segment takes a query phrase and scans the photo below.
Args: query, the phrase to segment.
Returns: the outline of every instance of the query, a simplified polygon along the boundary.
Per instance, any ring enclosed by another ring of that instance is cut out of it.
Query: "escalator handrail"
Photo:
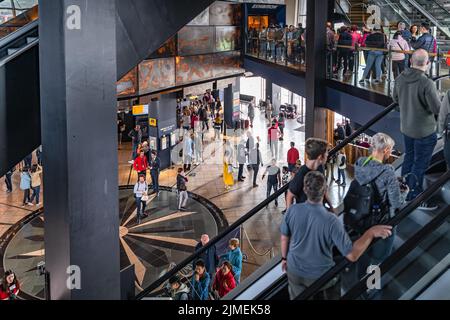
[[[447,206],[443,211],[430,222],[421,229],[409,239],[398,249],[384,261],[379,266],[380,270],[383,270],[383,274],[388,273],[400,260],[404,258],[412,251],[428,236],[441,226],[447,219],[450,214],[450,206]],[[361,296],[366,289],[367,291],[366,280],[369,275],[366,275],[345,294],[340,300],[346,300],[355,299]]]
[[[2,67],[10,61],[21,55],[25,52],[29,50],[31,48],[35,46],[39,43],[39,39],[36,39],[36,40],[30,43],[29,43],[23,47],[22,47],[12,54],[9,55],[0,60],[0,67]]]
[[[215,245],[233,231],[240,227],[244,223],[250,219],[261,210],[263,209],[273,201],[284,194],[289,189],[289,183],[280,189],[240,218],[220,234],[214,238],[205,246],[204,246],[193,254],[177,264],[174,268],[158,279],[136,296],[136,300],[143,298],[179,272],[182,268],[192,262],[207,250]],[[348,144],[363,133],[374,124],[379,121],[396,108],[396,104],[392,103],[372,119],[366,124],[358,129],[350,136],[345,139],[329,152],[329,158],[336,154]]]
[[[39,23],[39,19],[37,19],[27,24],[15,31],[11,33],[0,39],[0,48],[7,46],[12,42],[32,31],[37,28],[38,28]]]
[[[152,292],[180,271],[187,265],[191,263],[202,254],[215,245],[233,231],[240,227],[244,223],[250,219],[261,210],[263,209],[273,201],[284,194],[289,189],[289,184],[287,184],[255,207],[214,238],[206,245],[185,259],[164,275],[151,284],[136,296],[136,299],[142,299]],[[348,144],[363,133],[373,125],[379,121],[396,108],[397,104],[395,102],[386,107],[385,109],[364,125],[358,129],[351,135],[342,141],[329,152],[329,158],[335,155]],[[432,79],[435,81],[450,75],[445,75]]]
[[[432,196],[446,183],[450,180],[450,171],[448,171],[443,175],[434,183],[405,207],[386,224],[394,227],[398,226],[406,216],[410,214],[420,206],[420,204],[427,200]],[[344,269],[352,264],[349,260],[343,259],[328,271],[298,296],[295,300],[308,300],[319,292],[324,286],[341,273]],[[373,246],[380,239],[375,239],[368,248]]]

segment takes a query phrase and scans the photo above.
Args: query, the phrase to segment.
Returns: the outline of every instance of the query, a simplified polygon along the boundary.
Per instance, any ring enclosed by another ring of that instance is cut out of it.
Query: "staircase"
[[[351,7],[350,11],[348,15],[352,23],[361,27],[366,22],[370,15],[367,11],[367,7],[371,5],[376,5],[380,7],[382,19],[390,22],[391,26],[395,28],[398,21],[404,21],[408,24],[414,24],[419,25],[425,21],[430,22],[430,25],[436,27],[436,36],[441,52],[446,52],[450,50],[450,0],[349,0]]]
[[[450,50],[450,0],[399,0],[401,1],[396,1],[410,18],[412,23],[418,25],[425,21],[429,21],[431,25],[436,27],[436,36],[440,50],[446,52]]]
[[[361,27],[364,25],[368,18],[369,18],[370,14],[367,13],[367,7],[369,4],[369,0],[349,0],[350,5],[351,5],[349,14],[348,15],[350,19],[352,24],[355,24]]]

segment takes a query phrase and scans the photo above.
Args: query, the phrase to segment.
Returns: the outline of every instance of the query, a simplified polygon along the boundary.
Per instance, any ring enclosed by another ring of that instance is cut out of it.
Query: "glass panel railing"
[[[0,38],[7,36],[7,35],[16,31],[26,25],[38,19],[38,0],[3,0],[0,4]]]
[[[397,215],[392,218],[388,224],[394,226],[394,236],[385,240],[376,240],[356,263],[351,263],[345,259],[341,259],[335,266],[312,285],[305,290],[297,299],[301,300],[317,298],[320,299],[340,299],[367,277],[367,271],[369,266],[378,266],[397,254],[405,243],[411,240],[417,232],[421,231],[432,219],[447,210],[450,202],[449,198],[450,172],[446,172],[430,186],[418,197],[401,210]],[[423,201],[431,201],[437,205],[437,209],[428,211],[425,211],[418,208]]]
[[[294,39],[292,35],[289,35],[281,40],[270,40],[253,36],[247,36],[246,55],[270,62],[296,69],[298,70],[305,71],[305,54],[306,50],[304,41],[296,39]]]
[[[399,66],[398,55],[411,55],[413,51],[407,51],[388,49],[379,49],[356,46],[344,46],[338,45],[331,51],[327,51],[327,78],[366,90],[376,92],[388,96],[392,96],[396,76],[407,66],[408,62],[403,62],[404,66]],[[257,37],[247,37],[246,55],[277,64],[282,65],[302,71],[306,71],[305,57],[306,50],[304,41],[288,40],[278,41],[265,39]],[[450,53],[443,53],[438,48],[437,53],[430,53],[430,60],[431,64],[428,74],[431,78],[434,78],[450,74],[450,67],[448,63],[450,57]],[[441,92],[445,92],[450,89],[450,78],[444,78],[436,85]],[[366,72],[367,64],[375,61],[377,56],[381,56],[382,60],[378,76],[376,68],[374,63],[370,70]],[[439,45],[443,46],[447,45],[446,41],[441,39]]]
[[[448,290],[448,282],[450,263],[450,220],[450,206],[445,206],[423,229],[416,233],[398,249],[397,253],[378,266],[380,273],[376,283],[368,280],[366,275],[358,284],[343,297],[344,299],[385,300],[450,300],[450,294]]]
[[[283,217],[275,204],[275,199],[278,199],[280,208],[284,208],[284,194],[287,189],[286,185],[236,221],[236,222],[201,249],[163,274],[160,278],[145,288],[137,295],[137,299],[169,298],[173,290],[168,290],[170,286],[170,281],[175,275],[183,284],[188,285],[192,282],[194,262],[201,257],[207,261],[214,261],[213,257],[206,257],[205,254],[215,250],[219,256],[226,253],[230,239],[239,238],[243,255],[242,269],[239,265],[236,271],[240,274],[239,282],[241,282],[267,263],[280,254],[280,235],[279,228]],[[395,109],[395,104],[385,108],[382,112],[341,142],[329,153],[331,157],[373,126]],[[215,277],[215,267],[219,266],[221,261],[215,261],[214,265],[207,270],[211,274],[210,281]],[[225,292],[232,292],[229,287],[221,291],[222,298]],[[234,288],[234,283],[229,285]]]
[[[257,270],[271,260],[274,256],[280,252],[279,228],[283,217],[272,202],[268,207],[264,207],[242,223],[235,224],[221,235],[218,239],[211,240],[212,245],[205,252],[201,252],[197,256],[191,257],[169,270],[159,279],[138,295],[138,299],[154,299],[169,298],[178,299],[183,290],[189,289],[189,297],[196,300],[219,299],[224,297]],[[196,263],[201,258],[206,264],[205,269],[201,269],[203,275],[200,279],[196,279],[195,274]],[[230,245],[234,241],[231,239],[239,239],[239,249],[231,250]],[[174,284],[175,278],[180,284]],[[225,260],[231,264],[224,264]],[[179,285],[183,289],[176,289]]]
[[[414,52],[410,50],[395,50],[390,47],[387,49],[383,49],[355,46],[343,46],[339,45],[332,51],[327,54],[327,78],[360,88],[389,96],[392,96],[395,83],[395,79],[404,69],[408,68],[408,59],[399,60],[404,56],[408,57]],[[434,78],[449,74],[449,68],[447,60],[450,55],[437,50],[437,53],[430,53],[430,67],[428,72],[429,78]],[[440,90],[444,92],[450,88],[450,78],[443,78],[437,85]]]

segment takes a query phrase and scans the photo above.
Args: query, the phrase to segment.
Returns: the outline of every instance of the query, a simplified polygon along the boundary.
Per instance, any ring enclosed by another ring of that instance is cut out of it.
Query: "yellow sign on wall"
[[[148,114],[148,105],[135,105],[134,107],[133,105],[132,111],[134,116],[140,115],[144,115]]]
[[[149,118],[149,125],[153,127],[156,127],[157,125],[157,119],[151,118]]]

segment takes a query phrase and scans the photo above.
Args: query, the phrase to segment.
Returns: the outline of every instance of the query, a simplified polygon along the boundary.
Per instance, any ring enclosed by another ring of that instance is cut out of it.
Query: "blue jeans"
[[[379,265],[385,260],[392,254],[394,242],[396,235],[396,228],[394,228],[390,237],[386,239],[381,239],[376,242],[369,250],[362,255],[358,261],[350,265],[350,266],[346,271],[342,273],[341,280],[342,292],[345,293],[357,283],[361,279],[367,274],[367,268],[371,265]],[[373,297],[376,292],[376,289],[369,294]],[[367,298],[367,294],[363,294],[363,297]]]
[[[267,198],[269,198],[271,194],[272,188],[273,188],[275,194],[278,190],[278,182],[274,183],[272,183],[268,181],[267,186]],[[275,202],[276,205],[278,205],[278,199],[276,199]],[[269,177],[268,178],[269,180]]]
[[[414,139],[405,135],[404,134],[405,150],[405,156],[402,168],[402,177],[410,174],[407,178],[408,185],[411,191],[407,200],[412,200],[420,194],[423,190],[423,185],[424,175],[430,163],[434,149],[437,143],[437,137],[436,132],[427,137],[419,139]]]
[[[391,255],[393,249],[395,237],[396,237],[396,229],[395,227],[392,231],[392,236],[389,237],[385,239],[381,239],[379,240],[369,249],[368,253],[370,257],[370,263],[373,265],[378,265],[380,264]]]
[[[142,197],[136,197],[136,201],[137,213],[138,220],[142,216],[145,211],[146,206],[146,202],[144,202],[142,201]]]
[[[133,142],[132,146],[132,150],[133,154],[132,155],[133,159],[131,160],[135,160],[137,157],[137,150],[139,143],[137,143]]]
[[[275,41],[274,43],[273,41],[269,43],[270,53],[269,57],[272,59],[276,58],[275,57],[276,52],[275,51],[276,47],[275,49]]]
[[[368,55],[366,66],[364,71],[363,78],[364,79],[368,76],[371,69],[372,69],[373,65],[375,65],[376,74],[376,78],[377,80],[381,80],[382,69],[381,66],[383,62],[383,58],[384,58],[383,52],[379,51],[370,51]]]
[[[31,198],[30,200],[31,204],[36,198],[36,204],[40,203],[40,186],[36,186],[38,187],[33,187],[32,189],[33,193]]]
[[[5,183],[7,187],[7,191],[12,192],[12,174],[14,174],[10,171],[6,173],[5,178]]]
[[[151,170],[150,172],[152,180],[153,188],[154,192],[157,193],[159,192],[159,171],[155,170]]]
[[[338,169],[338,181],[340,181],[343,183],[341,184],[346,184],[346,182],[345,169]],[[341,179],[342,176],[342,181]]]

